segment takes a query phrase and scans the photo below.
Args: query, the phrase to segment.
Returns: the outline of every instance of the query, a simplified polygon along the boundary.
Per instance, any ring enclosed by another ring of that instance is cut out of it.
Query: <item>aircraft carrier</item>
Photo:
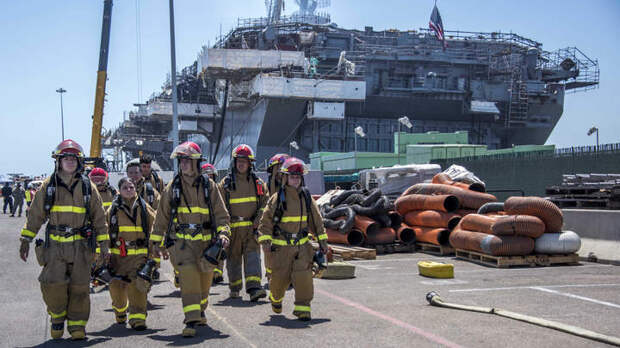
[[[429,29],[407,30],[377,30],[370,26],[361,31],[337,27],[325,11],[329,1],[297,0],[300,9],[290,16],[282,16],[282,0],[266,1],[268,14],[265,18],[239,19],[236,28],[218,38],[214,45],[202,48],[196,61],[178,74],[177,81],[180,140],[193,139],[201,144],[208,160],[220,168],[228,167],[232,146],[245,142],[256,149],[259,168],[274,152],[291,152],[307,161],[309,153],[360,151],[393,152],[394,132],[399,130],[398,118],[408,116],[413,125],[409,132],[440,132],[469,131],[470,143],[487,145],[491,149],[527,144],[544,144],[563,113],[564,99],[567,93],[597,89],[599,81],[599,63],[574,46],[547,52],[539,42],[511,33],[493,32],[445,31],[445,47]],[[173,166],[168,157],[171,150],[172,88],[169,78],[161,90],[129,113],[119,127],[106,133],[103,145],[110,168],[120,168],[124,160],[138,156],[141,151],[153,155],[165,171]],[[368,136],[356,140],[354,129],[360,125]]]

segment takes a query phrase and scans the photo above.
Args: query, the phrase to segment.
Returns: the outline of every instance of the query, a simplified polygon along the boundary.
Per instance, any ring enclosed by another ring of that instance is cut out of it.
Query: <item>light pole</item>
[[[179,144],[178,121],[177,98],[176,71],[175,39],[174,22],[174,5],[173,0],[169,0],[170,31],[171,69],[171,77],[172,99],[172,105],[173,113],[172,122],[173,150]],[[178,161],[173,161],[173,166],[175,174],[178,170]]]
[[[587,133],[588,136],[593,135],[591,134],[596,133],[596,150],[598,153],[599,143],[599,129],[596,127],[594,126],[590,128]]]
[[[362,127],[361,126],[357,126],[354,130],[355,134],[354,137],[354,152],[357,152],[357,138],[358,134],[362,138],[366,136]]]
[[[293,141],[289,143],[289,155],[292,156],[292,148],[297,149],[295,150],[299,150],[299,147],[296,141]]]
[[[64,133],[64,120],[63,103],[63,99],[62,94],[67,92],[66,90],[61,87],[55,91],[60,94],[60,98],[61,114],[61,125],[62,137],[61,141],[64,141],[65,138]]]
[[[398,119],[399,123],[398,124],[398,146],[397,153],[400,153],[401,135],[400,136],[401,130],[401,125],[405,125],[408,129],[411,129],[412,128],[412,124],[407,116],[403,116]]]

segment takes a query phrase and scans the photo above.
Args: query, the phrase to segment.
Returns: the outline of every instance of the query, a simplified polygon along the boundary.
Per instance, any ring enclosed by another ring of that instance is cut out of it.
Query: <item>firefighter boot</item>
[[[206,316],[204,312],[201,312],[201,318],[199,322],[198,321],[197,326],[205,326],[207,325],[207,321]]]
[[[196,322],[188,322],[185,327],[182,331],[182,336],[185,337],[194,337],[196,333],[196,328],[195,330]]]
[[[64,323],[52,323],[51,326],[51,332],[50,332],[52,340],[53,339],[61,339],[64,333]]]
[[[249,290],[250,297],[250,301],[253,302],[257,302],[259,299],[264,298],[267,296],[265,290],[261,288],[255,288]]]

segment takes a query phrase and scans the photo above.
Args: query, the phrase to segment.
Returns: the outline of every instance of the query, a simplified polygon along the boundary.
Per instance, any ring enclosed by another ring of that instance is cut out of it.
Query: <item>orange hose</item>
[[[415,242],[416,238],[415,232],[412,228],[407,225],[403,223],[402,223],[400,227],[396,230],[396,238],[402,242],[406,244],[410,244]]]
[[[401,197],[413,194],[440,195],[453,195],[457,197],[461,203],[461,207],[468,209],[479,209],[484,204],[490,202],[494,202],[498,199],[490,194],[477,192],[443,184],[421,183],[420,184],[416,184],[408,188],[401,196]]]
[[[384,227],[386,228],[381,228],[375,232],[368,233],[366,243],[371,245],[382,244],[390,244],[394,242],[396,237],[396,233],[394,229],[390,227]]]
[[[347,245],[358,246],[363,244],[365,240],[364,234],[360,230],[353,228],[349,233],[345,234],[339,232],[331,229],[325,229],[328,237],[328,242],[331,243],[342,244]]]
[[[443,228],[437,228],[418,226],[411,226],[415,233],[417,243],[418,242],[423,242],[438,245],[449,245],[449,240],[450,230]]]
[[[462,182],[454,181],[447,174],[443,173],[438,173],[432,178],[432,183],[437,184],[444,184],[453,186],[468,190],[480,192],[485,192],[486,190],[484,185],[479,183],[467,184]]]
[[[450,234],[449,239],[450,243],[454,248],[474,251],[495,256],[519,256],[531,254],[534,249],[535,243],[532,238],[521,236],[499,236],[460,229],[460,225]]]
[[[546,227],[545,230],[546,233],[557,233],[561,232],[563,224],[563,212],[553,203],[543,198],[531,196],[533,197],[511,197],[507,199],[504,206],[504,210],[509,214],[514,215],[531,215],[540,218],[544,223]]]
[[[368,234],[376,233],[380,228],[379,223],[372,219],[368,217],[361,215],[356,215],[354,222],[354,228],[355,228],[363,233],[365,240],[368,236]]]
[[[403,216],[409,211],[418,210],[436,210],[446,212],[450,212],[458,209],[459,201],[456,196],[448,195],[434,195],[413,194],[399,197],[395,202],[395,207],[399,214]]]
[[[544,233],[545,227],[544,223],[538,218],[533,216],[523,215],[495,216],[490,216],[475,214],[471,214],[462,218],[461,223],[461,227],[465,230],[475,231],[495,235],[519,235],[534,238],[538,238]]]
[[[451,230],[455,227],[461,219],[460,215],[453,213],[449,213],[432,210],[414,210],[416,211],[411,211],[406,214],[404,220],[408,225],[417,226],[434,227],[447,228]]]

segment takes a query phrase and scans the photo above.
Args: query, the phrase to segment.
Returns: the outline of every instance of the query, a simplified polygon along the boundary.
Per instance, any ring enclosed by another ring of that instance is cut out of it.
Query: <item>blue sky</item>
[[[4,2],[0,17],[0,133],[0,173],[21,172],[28,174],[49,173],[52,168],[51,151],[61,139],[59,95],[54,91],[61,86],[68,91],[64,96],[65,135],[81,143],[89,151],[95,85],[100,41],[103,0],[28,0]],[[587,129],[593,125],[600,127],[600,143],[619,143],[620,123],[619,71],[620,51],[617,46],[620,35],[620,0],[596,0],[590,1],[560,0],[536,1],[438,0],[445,30],[514,32],[542,43],[545,51],[575,45],[589,56],[599,60],[601,72],[600,88],[593,91],[566,95],[564,115],[547,142],[561,147],[592,144],[595,139],[586,135]],[[136,0],[115,0],[113,9],[104,128],[114,128],[136,101],[144,101],[151,93],[159,91],[166,75],[170,70],[168,0],[140,0],[142,75],[142,100],[138,97],[136,14]],[[264,0],[175,0],[175,9],[178,70],[194,61],[201,46],[214,41],[222,25],[224,33],[230,30],[239,18],[265,16]],[[329,10],[333,21],[342,27],[362,29],[369,24],[377,29],[416,29],[427,26],[433,0],[333,0]],[[285,0],[287,14],[297,8],[293,0]]]

